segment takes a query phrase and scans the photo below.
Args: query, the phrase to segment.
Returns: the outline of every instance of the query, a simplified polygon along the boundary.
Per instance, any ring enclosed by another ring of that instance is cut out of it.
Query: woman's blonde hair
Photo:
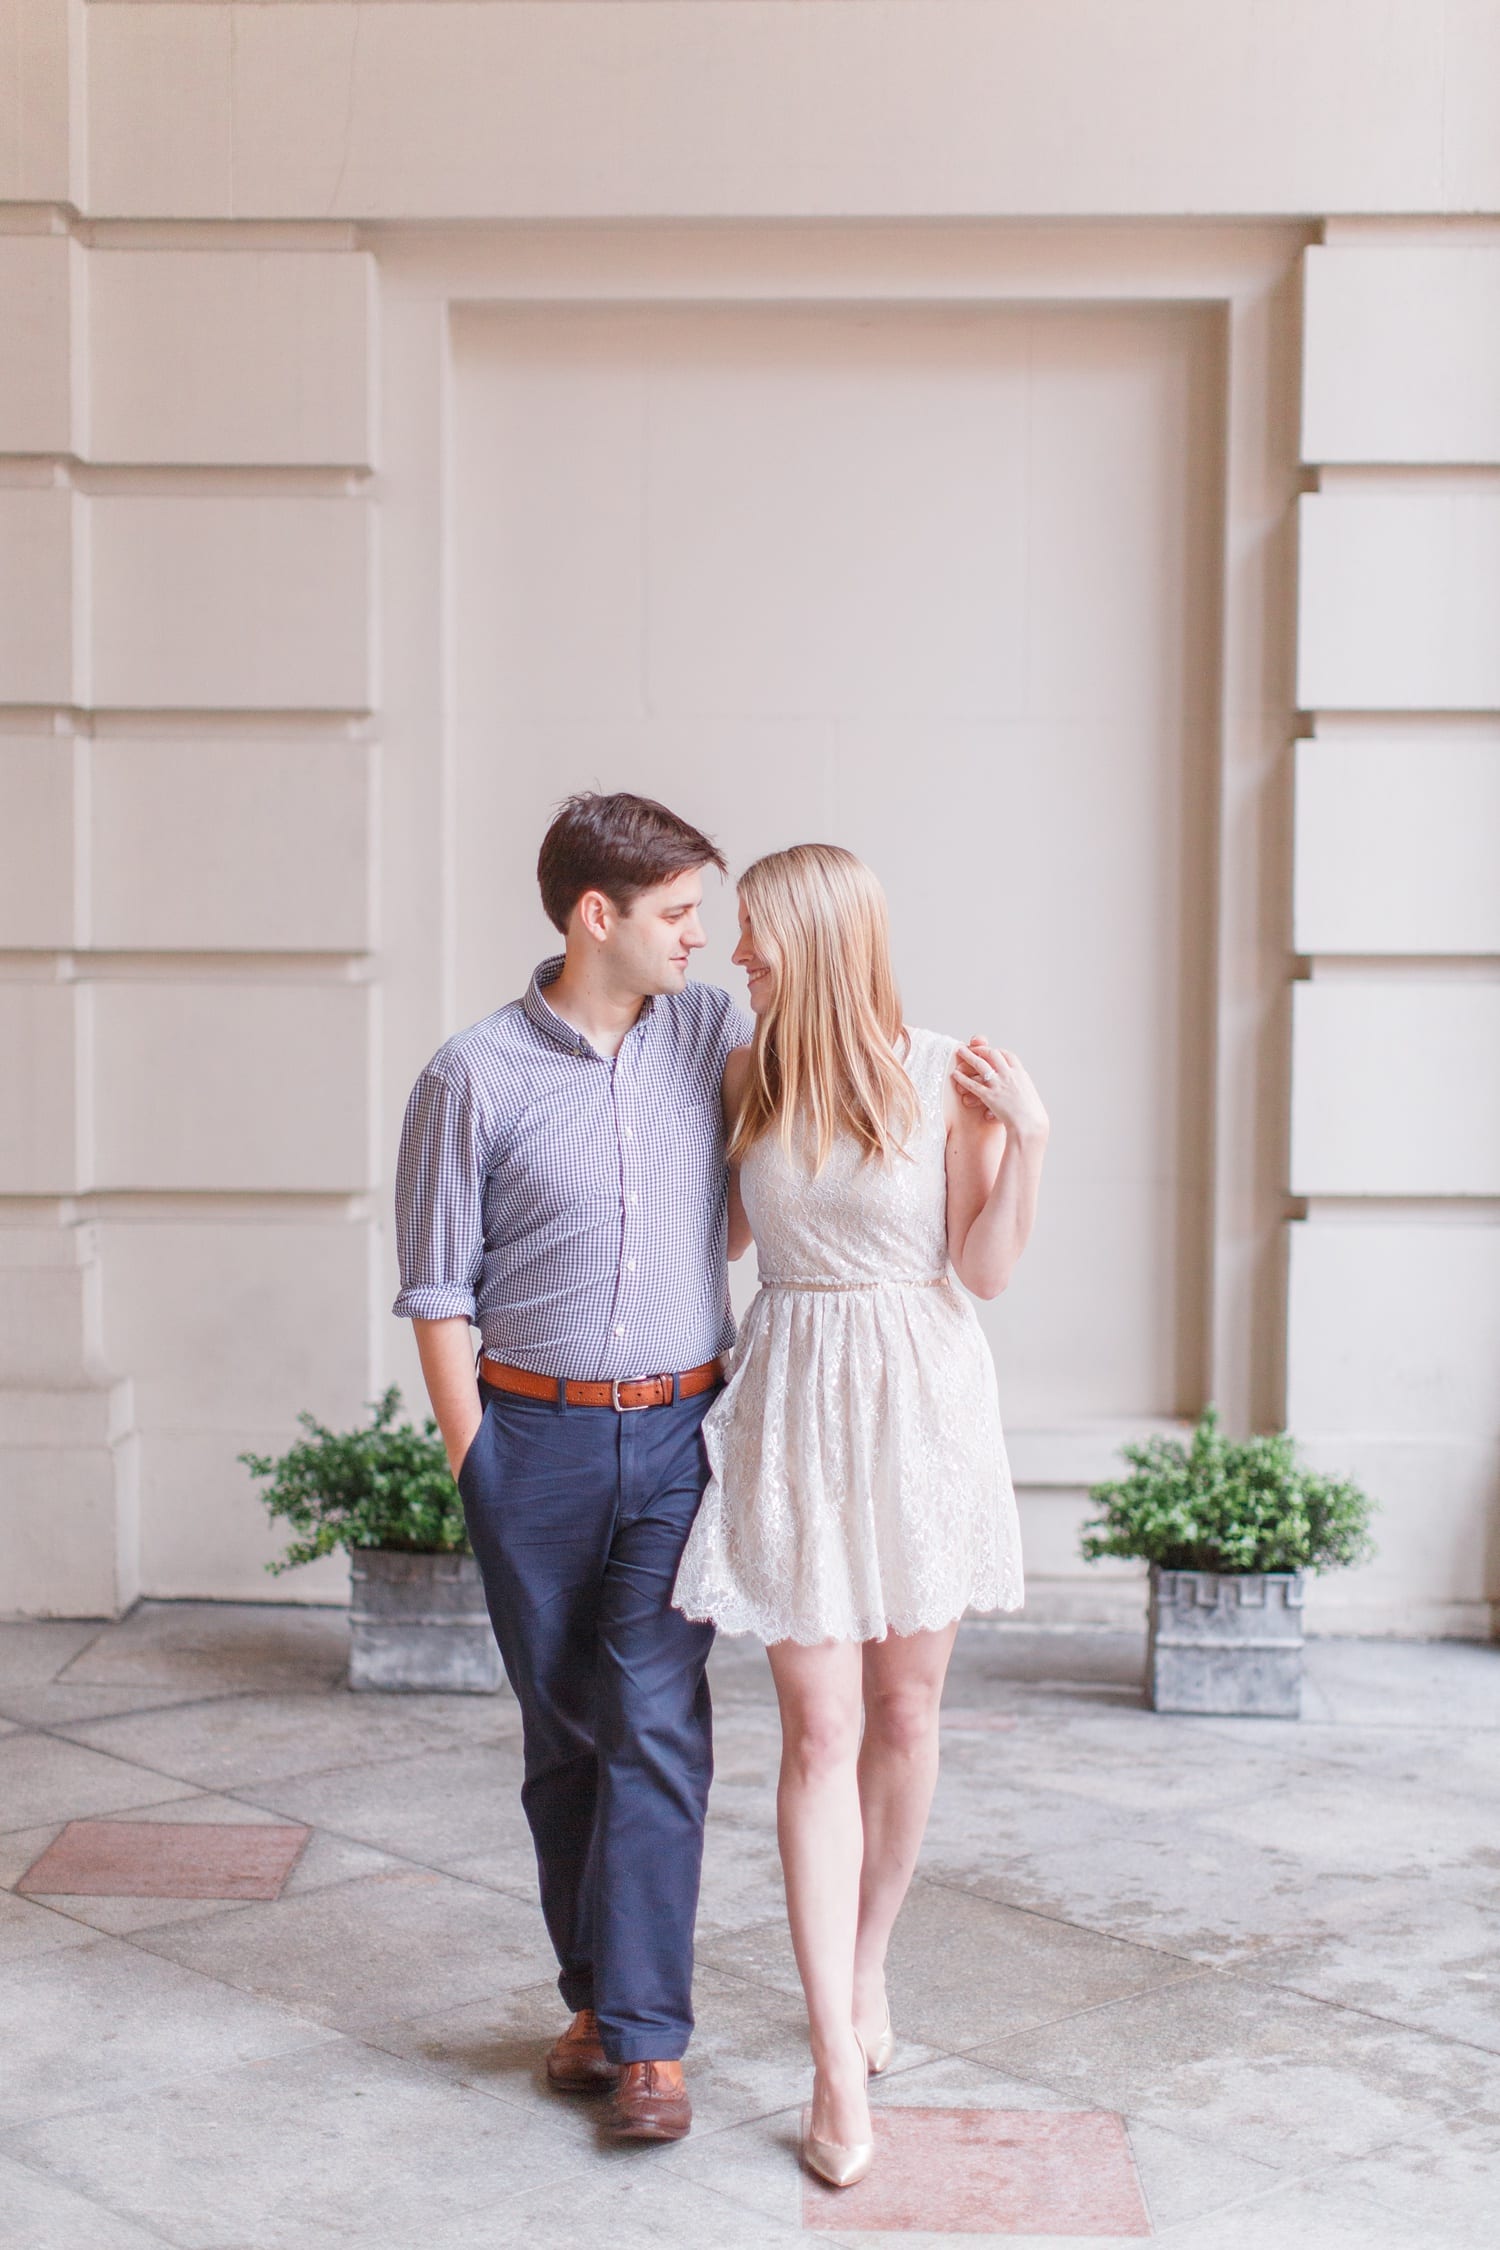
[[[838,1133],[852,1134],[867,1159],[901,1151],[921,1116],[915,1090],[897,1058],[905,1043],[901,1004],[890,961],[886,899],[876,876],[856,856],[839,846],[807,843],[764,857],[745,870],[737,884],[753,944],[773,975],[771,1000],[757,1018],[746,1082],[728,1142],[734,1162],[773,1127],[786,1150],[806,1153],[815,1176],[826,1164]]]

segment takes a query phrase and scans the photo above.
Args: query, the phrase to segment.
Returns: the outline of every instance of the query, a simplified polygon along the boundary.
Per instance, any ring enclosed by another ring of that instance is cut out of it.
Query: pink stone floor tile
[[[278,1897],[311,1831],[304,1825],[138,1822],[79,1819],[68,1824],[20,1879],[18,1891],[53,1895],[274,1900]]]
[[[804,2179],[803,2228],[846,2233],[863,2231],[1080,2236],[1145,2237],[1151,2232],[1123,2122],[1110,2112],[1018,2111],[902,2107],[875,2111],[876,2157],[870,2175],[853,2189],[835,2190]]]

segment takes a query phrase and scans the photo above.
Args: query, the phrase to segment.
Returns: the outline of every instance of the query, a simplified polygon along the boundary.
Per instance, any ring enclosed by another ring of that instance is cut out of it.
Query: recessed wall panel
[[[368,987],[352,984],[108,981],[95,988],[95,1135],[97,1186],[117,1189],[353,1191],[370,1185],[369,1052],[372,995]]]
[[[95,250],[90,265],[91,451],[99,462],[364,465],[372,460],[370,337],[373,308],[373,261],[363,252]]]
[[[1339,980],[1298,984],[1294,1004],[1291,1190],[1298,1195],[1493,1196],[1500,1194],[1500,986],[1480,983]]]
[[[1500,1441],[1469,1438],[1444,1439],[1429,1434],[1417,1439],[1372,1439],[1351,1435],[1310,1439],[1301,1449],[1308,1465],[1323,1473],[1353,1479],[1376,1504],[1371,1528],[1377,1551],[1366,1565],[1314,1575],[1306,1590],[1306,1614],[1309,1631],[1489,1640],[1491,1634],[1492,1526],[1500,1500]]]
[[[1500,708],[1500,635],[1494,628],[1500,605],[1500,491],[1396,489],[1375,492],[1339,490],[1307,495],[1301,499],[1298,619],[1298,704],[1303,710],[1468,711]]]
[[[0,488],[0,704],[64,706],[87,700],[86,671],[79,642],[75,589],[85,543],[86,500],[59,485]]]
[[[147,709],[366,709],[371,701],[369,661],[369,518],[364,501],[347,496],[109,495],[94,499],[92,538],[94,698],[103,707]]]
[[[1500,738],[1470,742],[1434,738],[1397,741],[1304,741],[1297,746],[1294,945],[1304,955],[1474,955],[1500,952]]]
[[[234,192],[235,157],[231,102],[235,55],[232,6],[205,1],[179,18],[169,5],[137,5],[93,15],[87,23],[87,121],[90,207],[94,212],[160,218],[207,216],[226,219],[239,215]]]
[[[83,1175],[77,1115],[81,1037],[79,1017],[84,1003],[77,986],[59,982],[0,981],[0,1145],[0,1194],[21,1196],[71,1193],[91,1183]]]
[[[0,738],[0,949],[67,947],[79,941],[75,915],[75,841],[77,749],[72,737]]]
[[[282,1419],[231,1424],[212,1431],[146,1430],[140,1440],[141,1494],[141,1579],[152,1598],[341,1604],[348,1600],[348,1559],[340,1552],[281,1575],[270,1575],[266,1566],[283,1555],[292,1535],[289,1527],[268,1517],[255,1484],[236,1456],[245,1451],[274,1454],[284,1450],[294,1434]]]
[[[0,74],[0,201],[67,203],[77,194],[80,169],[76,144],[78,113],[72,51],[81,31],[75,12],[50,0],[9,0],[5,27],[6,67]]]
[[[1287,1418],[1298,1432],[1344,1431],[1366,1435],[1447,1437],[1500,1434],[1500,1227],[1490,1224],[1313,1221],[1294,1223],[1290,1228]]]
[[[661,798],[716,836],[733,865],[809,836],[842,842],[869,860],[887,887],[909,1020],[962,1038],[979,1030],[1022,1053],[1050,1105],[1054,1127],[1038,1232],[1007,1297],[985,1312],[1013,1425],[1175,1413],[1201,1403],[1206,1322],[1212,814],[1219,375],[1212,323],[1193,311],[827,310],[466,312],[455,325],[456,1024],[509,999],[556,942],[534,892],[535,848],[557,799],[575,787],[628,788]],[[702,974],[735,990],[733,900],[710,880]]]
[[[65,454],[76,449],[73,416],[73,301],[75,273],[85,253],[65,235],[0,235],[0,423],[0,454]]]
[[[1302,459],[1310,463],[1489,464],[1500,462],[1500,248],[1481,244],[1404,244],[1312,246],[1305,255]]]
[[[359,951],[370,944],[370,798],[373,752],[367,744],[318,740],[153,741],[114,736],[94,743],[91,803],[94,943],[122,950]]]
[[[369,1225],[331,1219],[312,1224],[247,1214],[234,1221],[115,1223],[101,1228],[103,1339],[106,1361],[132,1369],[137,1414],[143,1427],[211,1431],[233,1422],[272,1420],[304,1410],[335,1422],[359,1418],[369,1380],[366,1308],[371,1266]]]

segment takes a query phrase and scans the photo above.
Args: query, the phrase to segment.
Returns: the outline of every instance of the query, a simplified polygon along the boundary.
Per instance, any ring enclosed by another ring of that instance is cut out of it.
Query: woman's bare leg
[[[864,1844],[854,1964],[854,2022],[868,2048],[874,2045],[885,2023],[885,1957],[892,1930],[912,1877],[928,1817],[938,1771],[939,1704],[957,1629],[957,1621],[946,1628],[907,1636],[888,1634],[884,1640],[863,1644],[864,1735],[858,1763],[858,1787]]]
[[[853,1977],[862,1852],[858,1779],[862,1670],[859,1644],[831,1643],[809,1648],[785,1641],[767,1650],[780,1706],[783,1743],[777,1803],[778,1831],[792,1941],[806,1999],[814,2067],[812,2130],[816,2137],[844,2147],[870,2140],[871,2132],[863,2062],[853,2035]]]

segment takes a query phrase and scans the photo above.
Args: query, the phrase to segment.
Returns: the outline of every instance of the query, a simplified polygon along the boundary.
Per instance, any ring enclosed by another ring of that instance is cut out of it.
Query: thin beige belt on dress
[[[762,1278],[761,1289],[794,1292],[845,1293],[917,1287],[948,1286],[949,1276],[945,1273],[926,1276],[895,1276],[864,1280]]]

